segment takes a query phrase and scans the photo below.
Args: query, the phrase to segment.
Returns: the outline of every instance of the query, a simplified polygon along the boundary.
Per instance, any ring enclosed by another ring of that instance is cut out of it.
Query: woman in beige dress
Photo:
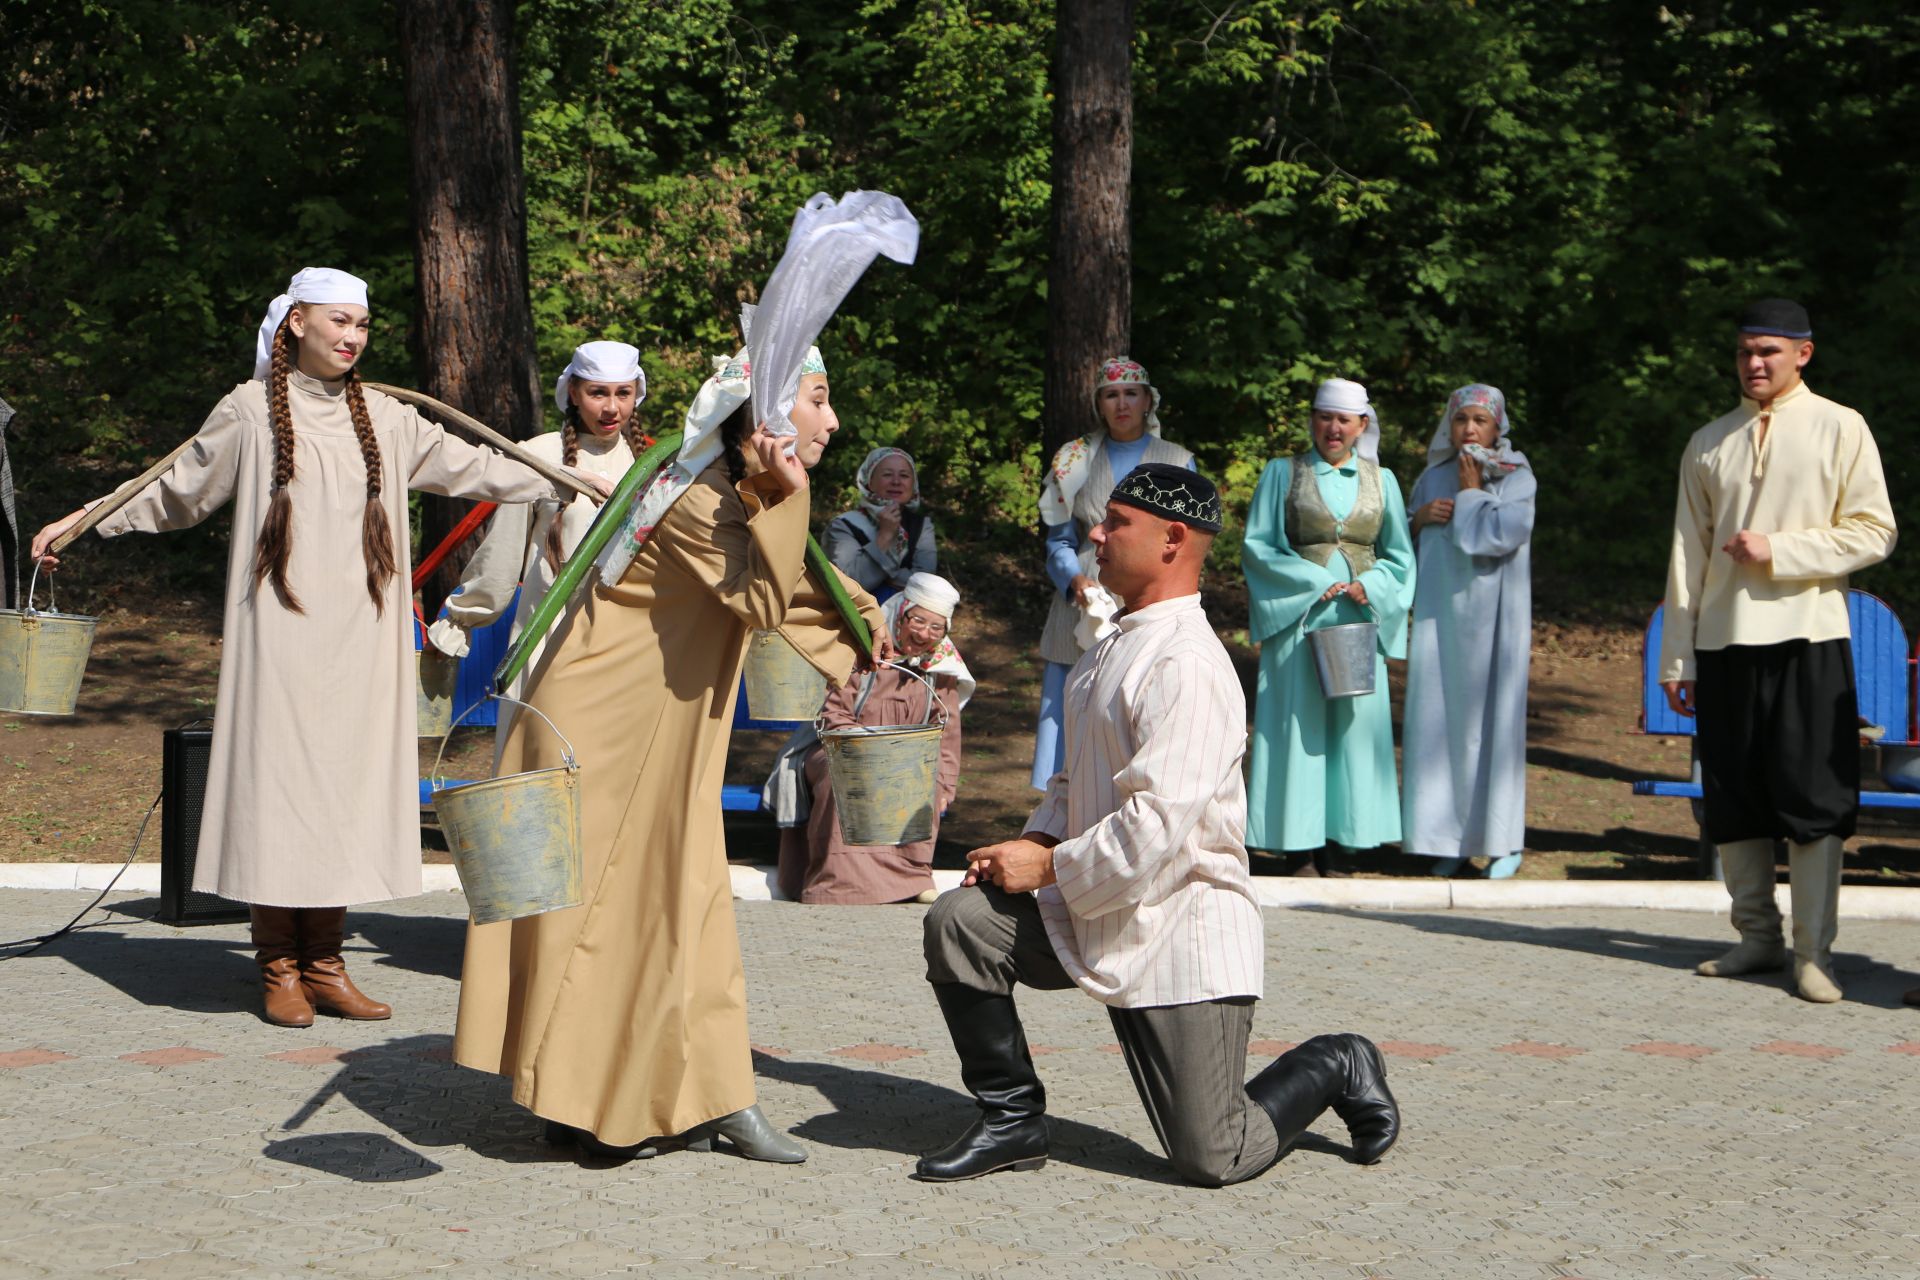
[[[719,1136],[752,1158],[797,1163],[806,1152],[768,1124],[756,1105],[741,956],[734,920],[719,800],[746,638],[751,630],[775,629],[837,686],[849,677],[857,658],[826,597],[802,571],[811,503],[807,475],[837,427],[817,354],[802,367],[792,438],[747,430],[745,353],[710,378],[690,412],[680,458],[647,491],[679,489],[655,516],[643,500],[613,548],[626,546],[630,564],[607,560],[581,605],[558,623],[528,684],[527,700],[570,737],[582,772],[585,903],[578,907],[468,930],[454,1059],[465,1066],[512,1077],[514,1100],[548,1120],[548,1137],[601,1155],[640,1156],[678,1148],[706,1148]],[[519,715],[503,744],[502,772],[555,767],[562,746],[537,717]],[[878,656],[890,656],[883,619],[871,597],[850,581],[848,591],[873,631]]]
[[[782,827],[777,880],[786,897],[808,904],[865,905],[933,900],[936,892],[931,874],[940,818],[957,794],[961,756],[961,712],[976,684],[948,634],[960,594],[947,580],[931,573],[913,573],[884,609],[899,654],[898,665],[877,668],[829,694],[820,714],[827,728],[915,724],[945,716],[933,797],[933,829],[926,839],[902,845],[855,845],[843,833],[824,751],[812,726],[798,730],[782,752],[765,793]],[[806,804],[782,803],[782,792],[789,787],[805,792]]]
[[[311,1026],[315,1009],[361,1020],[389,1018],[390,1008],[363,995],[348,978],[341,956],[346,906],[416,896],[422,889],[408,539],[407,490],[517,503],[555,495],[552,485],[521,464],[455,439],[399,402],[362,387],[356,370],[370,337],[365,283],[339,270],[308,269],[296,274],[261,326],[254,379],[239,385],[216,405],[185,454],[96,530],[104,537],[190,528],[231,500],[234,507],[215,720],[193,888],[249,904],[268,1021],[287,1026]],[[36,555],[84,514],[85,508],[43,529],[32,545]]]

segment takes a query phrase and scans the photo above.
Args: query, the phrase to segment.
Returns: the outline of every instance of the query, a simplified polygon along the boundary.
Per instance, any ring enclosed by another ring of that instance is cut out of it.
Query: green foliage
[[[1168,435],[1192,446],[1241,510],[1266,459],[1301,447],[1313,383],[1334,373],[1367,382],[1386,416],[1386,457],[1410,485],[1446,392],[1469,379],[1502,385],[1545,486],[1536,570],[1558,601],[1645,602],[1658,595],[1676,453],[1690,430],[1731,406],[1730,317],[1746,297],[1784,291],[1808,301],[1821,338],[1810,382],[1875,423],[1904,514],[1920,467],[1898,444],[1906,319],[1915,305],[1917,15],[1866,0],[1782,8],[1735,0],[1663,8],[1612,0],[1244,0],[1136,6],[1133,350],[1163,386]],[[897,443],[915,452],[946,528],[1021,543],[1035,518],[1049,195],[1051,5],[1038,0],[545,0],[521,6],[517,41],[533,299],[543,370],[587,337],[620,337],[646,352],[654,427],[670,427],[779,254],[793,209],[812,192],[877,186],[900,194],[923,221],[922,258],[912,269],[876,264],[824,339],[844,429],[820,479],[842,497],[868,446]],[[372,279],[381,329],[372,373],[405,380],[411,253],[401,76],[391,7],[376,0],[133,0],[0,3],[6,82],[0,104],[0,390],[22,410],[21,487],[36,517],[190,431],[220,389],[246,375],[253,326],[266,299],[298,265],[336,262]],[[1920,611],[1920,580],[1898,560],[1862,580]],[[53,502],[42,497],[60,460],[89,469]],[[1230,573],[1235,529],[1217,557]]]

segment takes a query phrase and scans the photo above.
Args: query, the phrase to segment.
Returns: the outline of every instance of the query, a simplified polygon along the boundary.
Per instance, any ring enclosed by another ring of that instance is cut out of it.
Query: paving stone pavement
[[[1171,1180],[1098,1005],[1076,993],[1026,993],[1022,1004],[1054,1113],[1054,1159],[1043,1170],[939,1187],[908,1180],[913,1158],[959,1132],[971,1114],[918,958],[921,908],[812,908],[780,903],[739,903],[763,1109],[812,1151],[797,1169],[689,1152],[615,1167],[548,1149],[500,1082],[447,1061],[463,923],[459,897],[441,893],[351,914],[355,974],[398,1012],[384,1025],[327,1020],[300,1032],[260,1022],[242,925],[175,930],[150,922],[152,898],[119,897],[106,921],[0,970],[0,1277],[529,1277],[782,1275],[1083,1278],[1276,1276],[1315,1279],[1799,1280],[1920,1274],[1920,1013],[1898,1005],[1920,950],[1912,925],[1845,922],[1840,940],[1848,1002],[1820,1008],[1789,997],[1777,980],[1701,980],[1690,969],[1727,942],[1724,923],[1698,914],[1602,911],[1452,912],[1267,911],[1268,990],[1254,1025],[1266,1053],[1324,1030],[1357,1030],[1383,1042],[1408,1132],[1380,1167],[1347,1164],[1341,1125],[1329,1114],[1307,1142],[1259,1180],[1217,1191]],[[0,894],[7,935],[34,935],[65,921],[90,895],[10,890]]]

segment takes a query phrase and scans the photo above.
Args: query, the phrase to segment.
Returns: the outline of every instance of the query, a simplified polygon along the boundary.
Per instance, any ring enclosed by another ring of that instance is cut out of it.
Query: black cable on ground
[[[0,951],[9,952],[0,956],[0,961],[31,955],[50,943],[76,930],[80,921],[95,909],[114,888],[124,871],[134,862],[140,844],[151,818],[160,805],[165,794],[164,789],[150,805],[137,830],[125,861],[93,901],[61,928],[44,935],[0,943]],[[27,948],[17,952],[13,948]]]

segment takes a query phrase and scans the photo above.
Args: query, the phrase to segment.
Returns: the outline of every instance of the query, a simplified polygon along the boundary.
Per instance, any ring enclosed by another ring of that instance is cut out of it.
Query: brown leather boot
[[[299,910],[299,970],[306,995],[316,1010],[355,1020],[383,1020],[391,1017],[391,1006],[372,1000],[357,989],[347,974],[341,952],[344,932],[345,908],[307,908]]]
[[[263,980],[265,1018],[273,1024],[290,1027],[307,1027],[313,1024],[314,1012],[302,985],[297,952],[296,918],[294,908],[250,906],[251,937]]]

